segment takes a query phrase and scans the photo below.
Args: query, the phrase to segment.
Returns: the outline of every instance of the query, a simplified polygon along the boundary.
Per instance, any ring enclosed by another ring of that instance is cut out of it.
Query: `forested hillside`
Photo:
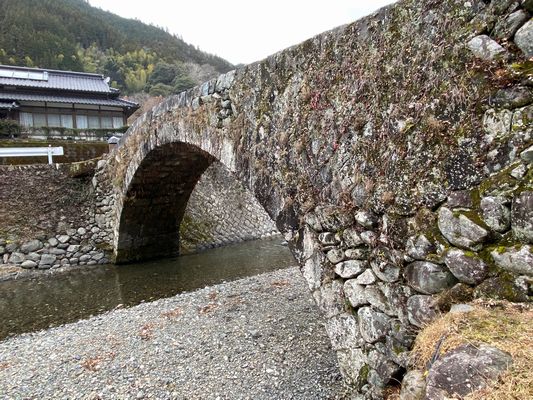
[[[165,95],[182,90],[231,69],[232,65],[220,57],[205,53],[162,29],[136,20],[126,19],[91,6],[84,0],[0,0],[0,63],[5,64],[101,73],[110,77],[113,85],[128,93],[144,91],[154,95]]]

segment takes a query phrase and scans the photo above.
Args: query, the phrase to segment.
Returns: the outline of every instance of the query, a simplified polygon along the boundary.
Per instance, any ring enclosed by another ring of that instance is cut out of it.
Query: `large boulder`
[[[426,399],[437,400],[444,400],[460,396],[461,398],[473,392],[486,387],[488,383],[497,379],[512,363],[512,358],[509,354],[491,346],[466,344],[461,346],[450,352],[434,363],[429,372],[427,380]]]

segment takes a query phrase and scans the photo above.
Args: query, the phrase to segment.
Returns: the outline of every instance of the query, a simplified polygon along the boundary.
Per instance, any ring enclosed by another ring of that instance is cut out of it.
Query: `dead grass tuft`
[[[275,288],[282,288],[290,285],[288,280],[277,280],[279,281],[275,281],[271,282],[271,286]]]
[[[199,307],[198,314],[203,315],[209,314],[210,313],[215,310],[218,306],[216,303],[211,303],[207,305],[200,308]]]
[[[103,355],[99,355],[85,359],[81,364],[81,366],[85,369],[89,371],[94,372],[98,371],[100,368],[101,363],[106,360],[110,361],[114,359],[116,357],[116,353],[112,352]]]
[[[529,399],[533,398],[533,373],[531,369],[533,362],[533,310],[531,305],[478,300],[471,304],[476,308],[471,313],[447,314],[439,318],[422,330],[417,337],[413,351],[413,364],[420,369],[425,369],[434,355],[436,349],[439,344],[438,354],[442,355],[456,348],[461,345],[469,343],[474,345],[484,343],[498,348],[511,354],[513,361],[512,367],[490,386],[467,396],[464,400],[492,400]]]
[[[139,331],[139,336],[144,340],[149,340],[153,338],[154,334],[154,329],[155,325],[152,323],[148,323],[141,326],[141,327]]]
[[[183,313],[183,310],[179,307],[177,307],[175,308],[161,313],[161,316],[170,319],[172,319],[180,317]]]

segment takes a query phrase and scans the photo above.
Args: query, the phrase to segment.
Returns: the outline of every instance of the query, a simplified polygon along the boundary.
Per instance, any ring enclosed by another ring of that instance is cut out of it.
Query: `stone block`
[[[533,57],[533,20],[529,20],[516,32],[514,40],[516,44],[524,54],[526,58]]]
[[[497,39],[511,39],[522,25],[530,18],[527,12],[523,10],[519,10],[512,13],[505,18],[500,20],[497,22],[493,32],[493,36]]]
[[[23,253],[27,254],[31,252],[34,252],[43,248],[43,243],[39,240],[35,239],[24,243],[21,245],[20,250]]]
[[[329,319],[326,323],[326,331],[331,341],[334,350],[351,349],[362,347],[365,343],[361,336],[358,322],[354,315],[346,313],[342,313]]]
[[[438,215],[438,226],[440,231],[447,240],[455,246],[472,250],[478,250],[481,248],[481,244],[488,240],[490,233],[487,229],[472,220],[462,213],[456,213],[445,207],[440,207]]]
[[[39,268],[41,268],[43,266],[48,265],[50,266],[55,262],[57,258],[55,255],[49,254],[43,254],[39,263]]]
[[[453,275],[461,282],[473,285],[478,284],[486,278],[489,270],[488,265],[474,253],[464,251],[457,249],[450,249],[445,256],[445,261],[446,265]]]
[[[518,195],[513,199],[511,213],[511,224],[514,235],[522,242],[533,243],[533,191],[524,191]]]
[[[474,55],[476,57],[486,61],[490,61],[503,58],[506,53],[505,49],[495,41],[486,35],[480,35],[473,38],[469,41],[467,46]]]
[[[417,261],[408,265],[404,274],[407,281],[410,286],[419,292],[426,294],[435,294],[451,287],[457,282],[453,274],[444,267],[440,265],[429,262]]]
[[[25,261],[26,258],[24,254],[18,252],[14,252],[10,255],[8,263],[9,262],[11,264],[20,264]]]
[[[402,380],[401,387],[400,395],[399,396],[400,400],[423,400],[425,396],[426,384],[425,377],[423,371],[417,370],[412,370],[407,372]]]
[[[33,269],[37,267],[38,265],[37,263],[31,260],[27,260],[23,262],[22,261],[21,267],[27,269]]]
[[[408,318],[410,323],[416,326],[421,328],[432,321],[435,317],[436,318],[439,312],[437,304],[437,300],[432,296],[424,295],[414,295],[409,298],[407,302]]]
[[[363,244],[363,241],[360,236],[358,231],[354,228],[349,228],[344,230],[342,237],[346,246],[351,247],[355,247],[359,246]]]
[[[363,272],[368,267],[368,263],[366,261],[358,260],[348,260],[343,262],[338,263],[335,267],[335,273],[341,277],[347,279],[353,278],[357,276]]]
[[[370,304],[366,297],[365,286],[356,283],[356,280],[351,279],[344,282],[344,292],[347,300],[348,300],[352,307],[357,308],[363,305]]]
[[[524,275],[533,276],[533,246],[528,245],[524,245],[517,249],[513,247],[509,248],[498,248],[492,251],[491,255],[494,261],[497,266],[512,273]]]
[[[434,244],[430,242],[424,234],[409,238],[406,244],[406,251],[409,256],[416,260],[425,260],[428,255],[436,252],[436,248]]]
[[[510,229],[511,222],[511,209],[506,205],[510,204],[509,200],[503,197],[494,197],[491,196],[482,198],[480,205],[483,219],[486,225],[497,232],[503,233]]]
[[[358,310],[359,323],[361,335],[367,343],[374,343],[385,338],[390,329],[390,318],[386,314],[375,311],[370,307],[363,307]]]

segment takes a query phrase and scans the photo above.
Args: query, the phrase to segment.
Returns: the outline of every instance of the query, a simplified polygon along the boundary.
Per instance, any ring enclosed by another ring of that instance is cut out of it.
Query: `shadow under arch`
[[[179,228],[190,196],[196,184],[206,169],[217,159],[197,146],[181,142],[174,142],[157,146],[145,156],[136,170],[125,195],[121,211],[115,260],[117,264],[158,258],[175,256],[179,254]]]

